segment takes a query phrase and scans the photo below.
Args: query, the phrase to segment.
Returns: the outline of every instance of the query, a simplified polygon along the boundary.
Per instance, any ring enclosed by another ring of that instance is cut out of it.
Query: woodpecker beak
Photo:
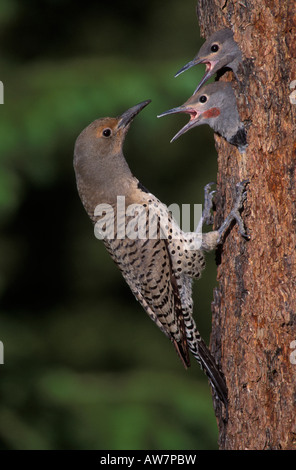
[[[175,74],[175,78],[181,74],[185,71],[196,65],[200,63],[203,63],[203,59],[197,58],[194,59],[186,64]]]
[[[182,67],[175,75],[175,77],[179,76],[180,74],[194,66],[198,64],[202,63],[206,65],[206,72],[201,81],[195,90],[193,94],[195,94],[208,79],[209,78],[213,75],[214,71],[213,70],[218,61],[213,61],[206,58],[201,58],[197,57]]]
[[[200,125],[200,116],[203,114],[192,107],[183,106],[179,106],[181,107],[174,108],[167,111],[157,116],[159,118],[170,114],[185,113],[189,114],[190,116],[190,121],[172,138],[170,142],[172,143],[173,142],[183,134],[185,133],[192,128],[198,125]]]
[[[150,100],[146,100],[130,108],[122,114],[119,118],[118,129],[124,127],[122,128],[126,128],[132,121],[137,114],[152,101]]]
[[[193,94],[194,95],[210,77],[214,74],[215,70],[214,69],[218,61],[206,61],[205,59],[199,62],[200,63],[205,63],[206,67],[206,72],[203,77],[201,81],[198,85]]]

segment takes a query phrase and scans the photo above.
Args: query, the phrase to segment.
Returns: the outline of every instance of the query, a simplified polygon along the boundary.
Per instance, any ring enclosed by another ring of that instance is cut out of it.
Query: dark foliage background
[[[204,70],[201,65],[174,79],[175,72],[195,55],[200,43],[194,0],[185,3],[178,0],[111,2],[92,1],[76,2],[68,0],[0,0],[0,79],[4,84],[4,104],[0,106],[0,304],[1,324],[0,339],[4,344],[5,364],[0,366],[0,448],[6,449],[216,449],[217,432],[210,391],[206,378],[193,361],[191,369],[185,372],[170,343],[148,317],[135,300],[103,246],[93,235],[93,228],[84,211],[77,194],[72,163],[74,142],[80,131],[94,119],[108,115],[117,115],[138,102],[149,98],[153,101],[132,124],[125,146],[125,154],[133,171],[143,184],[167,204],[203,203],[203,185],[216,178],[216,156],[211,130],[205,127],[197,128],[170,145],[169,140],[187,120],[184,116],[172,116],[158,120],[156,114],[183,103],[192,93]],[[210,306],[215,278],[214,255],[208,255],[208,269],[194,288],[195,314],[201,332],[208,341],[211,321]]]

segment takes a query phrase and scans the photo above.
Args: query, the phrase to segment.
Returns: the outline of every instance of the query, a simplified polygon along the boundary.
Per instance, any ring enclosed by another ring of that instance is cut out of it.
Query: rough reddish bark
[[[248,197],[243,214],[244,221],[251,237],[251,241],[243,241],[235,226],[218,256],[218,274],[219,288],[214,292],[211,348],[219,361],[225,375],[229,392],[229,418],[226,424],[217,410],[217,416],[220,433],[220,449],[296,449],[296,366],[295,361],[296,313],[296,107],[289,84],[296,79],[296,12],[294,0],[244,0],[240,1],[198,0],[197,10],[201,34],[205,38],[225,26],[231,28],[244,56],[244,68],[239,75],[240,83],[235,80],[232,72],[228,72],[220,79],[231,80],[236,93],[240,114],[248,129],[248,146],[245,156],[241,156],[237,150],[220,137],[215,136],[218,155],[218,194],[216,221],[217,226],[231,207],[236,182],[249,177]]]

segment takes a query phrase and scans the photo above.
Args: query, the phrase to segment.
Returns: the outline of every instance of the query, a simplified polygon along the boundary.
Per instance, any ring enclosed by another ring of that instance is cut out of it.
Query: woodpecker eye
[[[211,51],[213,52],[217,52],[219,50],[219,46],[217,44],[213,44],[211,47]]]
[[[205,103],[207,100],[207,96],[203,95],[201,96],[200,96],[199,100],[201,103]]]
[[[104,129],[102,133],[104,137],[110,137],[112,133],[111,129],[109,128],[105,128],[107,129]]]

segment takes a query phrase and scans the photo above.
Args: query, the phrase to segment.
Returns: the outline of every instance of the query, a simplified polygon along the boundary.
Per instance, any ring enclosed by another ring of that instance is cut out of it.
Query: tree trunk
[[[248,195],[243,214],[245,225],[251,237],[250,241],[243,240],[234,225],[219,253],[218,268],[219,287],[214,292],[211,348],[225,375],[229,393],[229,418],[227,422],[217,413],[220,435],[220,449],[296,449],[296,231],[296,101],[292,81],[296,79],[296,12],[294,0],[244,0],[240,1],[198,0],[197,12],[202,37],[207,38],[215,31],[227,26],[234,31],[234,38],[243,52],[244,66],[239,74],[240,82],[236,81],[232,72],[227,72],[219,79],[231,81],[236,94],[240,116],[247,126],[248,138],[248,147],[244,156],[222,138],[215,136],[218,158],[218,195],[216,221],[217,227],[231,207],[235,192],[235,183],[249,177]]]

